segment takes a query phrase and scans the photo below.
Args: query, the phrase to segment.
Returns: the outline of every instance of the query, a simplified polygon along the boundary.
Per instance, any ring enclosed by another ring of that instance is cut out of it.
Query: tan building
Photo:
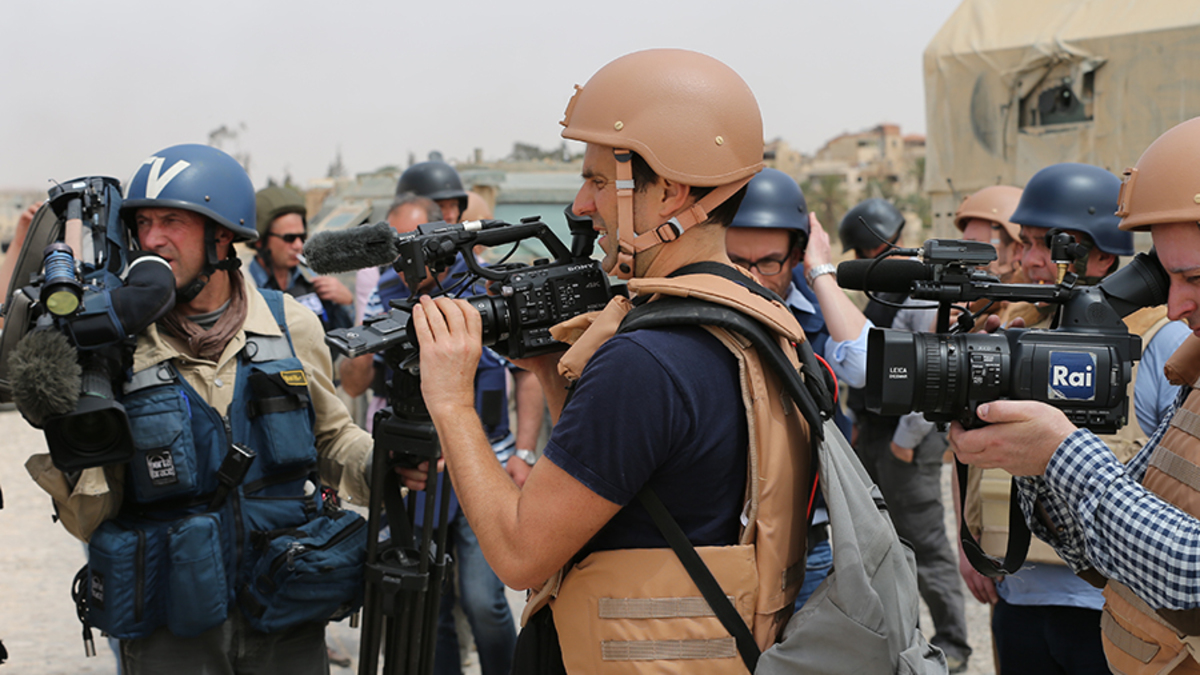
[[[1100,166],[1118,175],[1134,164],[1144,149],[1166,129],[1200,114],[1200,88],[1195,85],[1200,63],[1200,11],[1195,3],[1176,0],[964,0],[931,41],[924,54],[926,117],[930,137],[925,185],[931,197],[935,232],[942,236],[953,230],[953,214],[961,197],[996,183],[1021,186],[1040,169],[1059,162],[1079,162]]]

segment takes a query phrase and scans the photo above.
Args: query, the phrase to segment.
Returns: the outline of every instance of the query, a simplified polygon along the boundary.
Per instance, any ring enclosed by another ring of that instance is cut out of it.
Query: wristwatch
[[[533,451],[526,449],[518,449],[512,455],[522,460],[532,467],[537,460],[537,457]]]
[[[807,282],[811,288],[816,278],[828,274],[836,274],[836,266],[830,263],[826,263],[824,264],[818,265],[807,272],[805,276]]]

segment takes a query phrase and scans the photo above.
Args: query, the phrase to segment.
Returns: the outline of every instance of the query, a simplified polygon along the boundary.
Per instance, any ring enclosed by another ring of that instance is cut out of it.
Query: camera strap
[[[964,552],[972,566],[980,573],[990,578],[997,579],[1014,574],[1019,570],[1025,561],[1031,541],[1031,532],[1025,520],[1019,501],[1019,489],[1014,479],[1010,483],[1007,546],[1004,559],[1001,560],[986,553],[979,542],[971,532],[965,517],[960,519],[960,538]],[[959,488],[959,504],[967,504],[967,493],[969,474],[969,467],[955,458],[955,464]]]

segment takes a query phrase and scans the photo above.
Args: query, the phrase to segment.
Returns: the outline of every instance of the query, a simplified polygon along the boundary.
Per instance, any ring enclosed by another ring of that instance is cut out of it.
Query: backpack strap
[[[634,306],[622,322],[617,334],[644,328],[691,325],[714,326],[738,333],[750,340],[765,363],[779,375],[787,392],[808,423],[812,440],[813,490],[817,487],[818,446],[823,438],[823,422],[832,417],[834,401],[823,371],[817,363],[810,344],[805,340],[796,346],[802,364],[799,372],[793,367],[779,345],[759,322],[731,308],[698,299],[668,296]],[[747,669],[753,673],[761,653],[750,631],[677,522],[649,487],[643,487],[636,497],[646,509],[715,614],[733,638]],[[726,266],[713,263],[699,263],[681,269],[677,273],[713,273],[741,284],[768,299],[778,300],[778,296],[755,283],[762,294],[746,283],[746,278]]]
[[[645,485],[636,496],[639,501],[648,512],[711,608],[726,630],[734,637],[739,653],[749,672],[753,673],[761,653],[749,628],[738,613],[675,519],[669,513],[655,492]]]
[[[801,364],[800,372],[795,370],[777,343],[759,322],[731,308],[697,299],[669,296],[637,306],[627,314],[618,330],[618,334],[645,328],[695,325],[719,327],[739,334],[750,340],[763,360],[780,376],[787,392],[808,423],[816,445],[823,437],[823,422],[833,416],[834,397],[824,368],[819,365],[809,343],[805,341],[795,345]]]

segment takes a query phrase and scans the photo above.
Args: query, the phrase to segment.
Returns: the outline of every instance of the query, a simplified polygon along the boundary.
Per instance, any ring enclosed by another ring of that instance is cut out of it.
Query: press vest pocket
[[[249,618],[251,626],[259,631],[272,632],[305,622],[339,620],[362,605],[367,528],[365,519],[352,511],[332,511],[298,527],[255,533],[258,558],[254,563],[249,581],[239,594],[239,603]]]
[[[314,421],[306,374],[299,359],[289,358],[261,364],[254,364],[247,380],[250,392],[247,416],[254,421],[251,426],[261,437],[254,447],[259,454],[259,461],[273,470],[316,462],[317,456],[310,434]]]
[[[123,401],[130,423],[136,451],[129,467],[137,502],[146,503],[170,497],[197,494],[196,483],[197,468],[193,442],[190,407],[182,390],[172,385],[138,392],[127,396]]]
[[[161,591],[167,562],[165,527],[157,524],[127,525],[115,520],[107,520],[98,527],[89,541],[88,586],[88,614],[90,622],[113,637],[131,639],[147,636],[164,622]]]
[[[181,637],[193,637],[221,623],[226,619],[229,593],[222,552],[220,518],[218,513],[205,513],[175,522],[169,529],[169,543],[170,569],[168,577],[168,598],[166,614],[167,626],[172,633]]]

